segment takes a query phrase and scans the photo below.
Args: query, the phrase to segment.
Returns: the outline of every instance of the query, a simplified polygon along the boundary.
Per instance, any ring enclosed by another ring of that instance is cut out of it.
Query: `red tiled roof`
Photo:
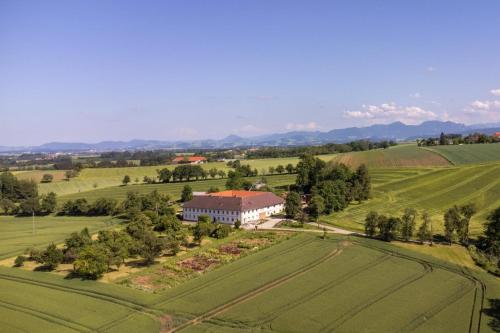
[[[284,203],[284,199],[275,195],[274,193],[269,192],[247,191],[222,191],[224,192],[219,192],[201,196],[194,196],[193,199],[183,204],[183,208],[212,209],[216,209],[234,211],[244,211],[272,206]]]
[[[249,197],[261,195],[263,192],[254,191],[234,190],[227,190],[225,191],[217,192],[209,194],[212,196],[225,197]]]
[[[173,159],[174,162],[179,162],[186,161],[190,162],[205,161],[206,159],[205,157],[193,156],[179,156]]]

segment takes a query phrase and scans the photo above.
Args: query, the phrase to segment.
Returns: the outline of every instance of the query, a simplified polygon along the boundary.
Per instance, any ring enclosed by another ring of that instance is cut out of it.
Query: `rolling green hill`
[[[482,232],[482,225],[487,214],[492,210],[500,205],[500,163],[491,164],[443,168],[435,168],[403,170],[398,169],[372,170],[373,184],[372,199],[361,204],[352,204],[342,212],[333,214],[323,219],[333,224],[363,231],[364,218],[369,211],[375,211],[386,214],[401,214],[405,208],[416,208],[421,212],[426,209],[434,218],[434,231],[442,232],[442,217],[446,209],[456,204],[475,203],[479,211],[472,219],[470,228],[472,234],[477,235]]]
[[[371,168],[389,168],[412,167],[443,166],[449,166],[450,162],[437,153],[428,150],[422,149],[413,144],[403,144],[385,149],[380,149],[368,151],[346,153],[337,155],[333,160],[334,161],[346,164],[355,167],[364,164]]]
[[[479,144],[457,145],[452,145],[430,147],[426,148],[440,154],[455,165],[471,164],[475,164],[500,161],[500,143],[496,143],[492,144]]]

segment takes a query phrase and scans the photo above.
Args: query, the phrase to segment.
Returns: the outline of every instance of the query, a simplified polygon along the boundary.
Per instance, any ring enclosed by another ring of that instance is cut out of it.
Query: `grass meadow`
[[[131,179],[131,183],[142,183],[144,176],[152,177],[157,175],[157,170],[164,168],[174,169],[177,165],[164,165],[162,166],[128,167],[120,168],[91,168],[83,169],[78,177],[74,178],[69,181],[64,180],[58,176],[54,182],[50,183],[39,184],[39,189],[40,193],[54,192],[59,195],[65,195],[77,193],[110,187],[115,187],[122,184],[122,180],[125,175],[129,175]],[[281,165],[285,166],[290,163],[295,166],[299,160],[298,156],[289,158],[276,158],[266,159],[244,160],[242,163],[251,165],[251,167],[258,170],[260,175],[264,169],[267,174],[269,166],[274,166]],[[39,181],[43,173],[52,173],[59,175],[59,171],[27,171],[18,173],[25,179],[32,178]],[[226,171],[231,170],[222,162],[211,162],[202,164],[203,168],[207,170],[214,168]],[[328,161],[332,159],[335,155],[331,154],[318,156],[323,160]]]
[[[79,193],[75,193],[61,196],[59,201],[63,202],[70,199],[85,198],[91,202],[98,198],[105,197],[110,198],[114,198],[118,200],[123,200],[128,192],[133,191],[144,194],[157,190],[158,192],[171,195],[173,199],[179,199],[183,188],[187,183],[192,187],[193,191],[207,191],[210,187],[215,186],[222,190],[225,189],[225,184],[228,179],[208,179],[210,180],[205,180],[186,182],[181,182],[161,184],[146,184],[108,187]],[[291,184],[295,182],[296,174],[283,174],[279,175],[265,176],[269,185],[274,187],[279,186],[283,186]],[[257,177],[247,177],[251,181],[256,181],[262,177],[259,176]]]
[[[58,217],[48,216],[35,218],[35,234],[33,234],[32,221],[31,217],[0,216],[0,259],[4,259],[10,257],[20,254],[27,248],[32,246],[39,247],[45,247],[51,242],[62,242],[71,232],[78,231],[87,226],[91,232],[93,232],[114,226],[119,220],[108,217]]]
[[[342,212],[323,217],[323,221],[336,225],[356,230],[363,230],[364,218],[369,211],[375,211],[386,214],[402,214],[403,210],[408,207],[416,209],[420,212],[427,210],[433,218],[433,228],[435,232],[442,232],[443,218],[444,211],[455,204],[464,204],[472,202],[476,205],[478,211],[471,221],[470,229],[472,235],[477,235],[483,232],[482,225],[488,213],[500,205],[500,163],[444,168],[402,169],[380,169],[371,171],[373,186],[371,199],[361,204],[352,204]]]
[[[333,158],[333,161],[340,162],[355,167],[364,164],[369,168],[390,168],[413,167],[445,166],[449,166],[450,162],[439,154],[428,150],[417,147],[415,144],[400,144],[402,145],[395,146],[385,149],[380,149],[368,151],[354,152],[339,154]]]
[[[475,164],[500,161],[500,143],[496,143],[492,144],[479,144],[457,145],[440,146],[430,147],[428,149],[438,153],[455,165],[471,164]]]

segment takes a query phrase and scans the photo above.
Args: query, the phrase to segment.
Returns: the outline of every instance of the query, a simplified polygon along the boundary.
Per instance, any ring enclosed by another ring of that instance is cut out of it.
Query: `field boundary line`
[[[255,266],[261,264],[270,260],[277,256],[287,254],[296,250],[301,247],[310,244],[315,240],[312,238],[305,238],[305,239],[292,246],[279,251],[275,253],[267,254],[259,261],[253,263],[249,265],[243,266],[233,271],[228,274],[218,277],[204,283],[193,288],[172,296],[172,297],[164,299],[160,299],[159,301],[151,304],[155,306],[165,304],[169,302],[191,294],[221,281],[231,277],[235,274],[245,270],[250,269]],[[265,249],[261,251],[272,249],[272,246]],[[245,258],[249,258],[249,256]]]
[[[349,279],[361,273],[366,270],[374,267],[392,258],[392,256],[386,254],[374,261],[367,263],[356,268],[351,271],[344,274],[333,280],[332,280],[311,292],[310,294],[307,294],[289,303],[277,308],[269,315],[264,317],[259,320],[243,322],[244,324],[248,323],[248,327],[249,326],[268,323],[276,318],[284,312],[294,308],[299,305],[304,301],[307,301],[311,299],[340,285],[345,282]]]
[[[73,287],[69,287],[63,286],[53,283],[37,281],[25,278],[14,276],[12,276],[0,273],[0,279],[9,280],[15,282],[33,285],[70,293],[74,293],[97,299],[118,305],[125,307],[138,312],[156,314],[154,313],[158,311],[149,307],[128,301],[118,297],[103,294],[87,290],[78,289]]]
[[[322,328],[319,332],[334,331],[352,318],[373,305],[386,298],[390,296],[401,289],[406,287],[419,280],[426,276],[428,274],[432,272],[432,268],[427,265],[420,263],[423,267],[423,271],[417,274],[413,274],[406,278],[400,281],[395,285],[392,285],[382,290],[373,296],[374,297],[366,302],[360,303],[360,304],[341,315],[341,317],[335,320]]]
[[[471,323],[469,328],[469,332],[473,332],[472,323],[474,315],[474,312],[478,313],[479,319],[478,317],[477,330],[475,330],[479,333],[481,325],[483,309],[484,309],[484,300],[486,292],[486,286],[482,280],[476,277],[464,267],[454,264],[453,267],[445,265],[440,263],[434,262],[430,262],[426,260],[395,252],[372,245],[364,244],[358,241],[354,240],[356,244],[379,251],[387,253],[392,253],[396,256],[407,259],[426,263],[432,267],[434,266],[438,268],[442,269],[461,276],[471,282],[476,286],[476,290],[478,290],[477,286],[479,283],[481,293],[479,307],[476,311],[477,302],[475,297],[472,306]]]
[[[5,300],[0,300],[0,307],[8,308],[13,311],[20,312],[30,315],[51,323],[54,324],[63,326],[79,332],[91,332],[96,330],[88,326],[83,325],[70,320],[64,319],[42,311],[4,301]]]
[[[433,153],[440,156],[446,160],[452,165],[454,166],[458,166],[453,161],[446,156],[441,153],[430,148],[424,147],[418,147],[421,149],[432,152]]]
[[[243,303],[258,296],[291,280],[292,279],[305,273],[324,262],[341,254],[343,250],[338,248],[328,254],[305,266],[296,271],[270,282],[254,290],[244,294],[201,315],[194,318],[189,321],[162,333],[171,333],[179,331],[190,326],[196,325],[206,320],[216,316],[226,311],[235,306]]]

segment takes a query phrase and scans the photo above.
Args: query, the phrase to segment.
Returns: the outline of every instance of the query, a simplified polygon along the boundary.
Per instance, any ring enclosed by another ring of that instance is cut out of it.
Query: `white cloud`
[[[500,109],[500,101],[495,100],[491,101],[481,101],[477,100],[473,102],[470,105],[473,110],[485,110]]]
[[[432,66],[428,66],[426,69],[426,71],[431,73],[436,71],[437,70],[436,68]]]
[[[494,89],[490,90],[491,94],[495,96],[500,96],[500,88],[496,89]]]
[[[410,94],[409,96],[413,98],[418,99],[422,96],[421,93],[417,92]]]
[[[470,103],[469,107],[464,109],[464,116],[468,118],[474,122],[478,122],[478,117],[481,117],[481,121],[500,121],[500,100],[487,100],[483,101],[477,100]]]
[[[349,118],[364,119],[368,119],[374,122],[386,122],[401,121],[410,124],[418,123],[424,120],[437,118],[437,116],[434,112],[425,110],[416,106],[400,106],[393,102],[385,103],[379,105],[363,105],[361,110],[349,111],[345,111],[344,115]]]
[[[318,126],[316,122],[309,122],[307,123],[287,123],[286,125],[286,129],[289,130],[299,130],[301,131],[308,130],[310,131],[319,129],[318,128]]]

